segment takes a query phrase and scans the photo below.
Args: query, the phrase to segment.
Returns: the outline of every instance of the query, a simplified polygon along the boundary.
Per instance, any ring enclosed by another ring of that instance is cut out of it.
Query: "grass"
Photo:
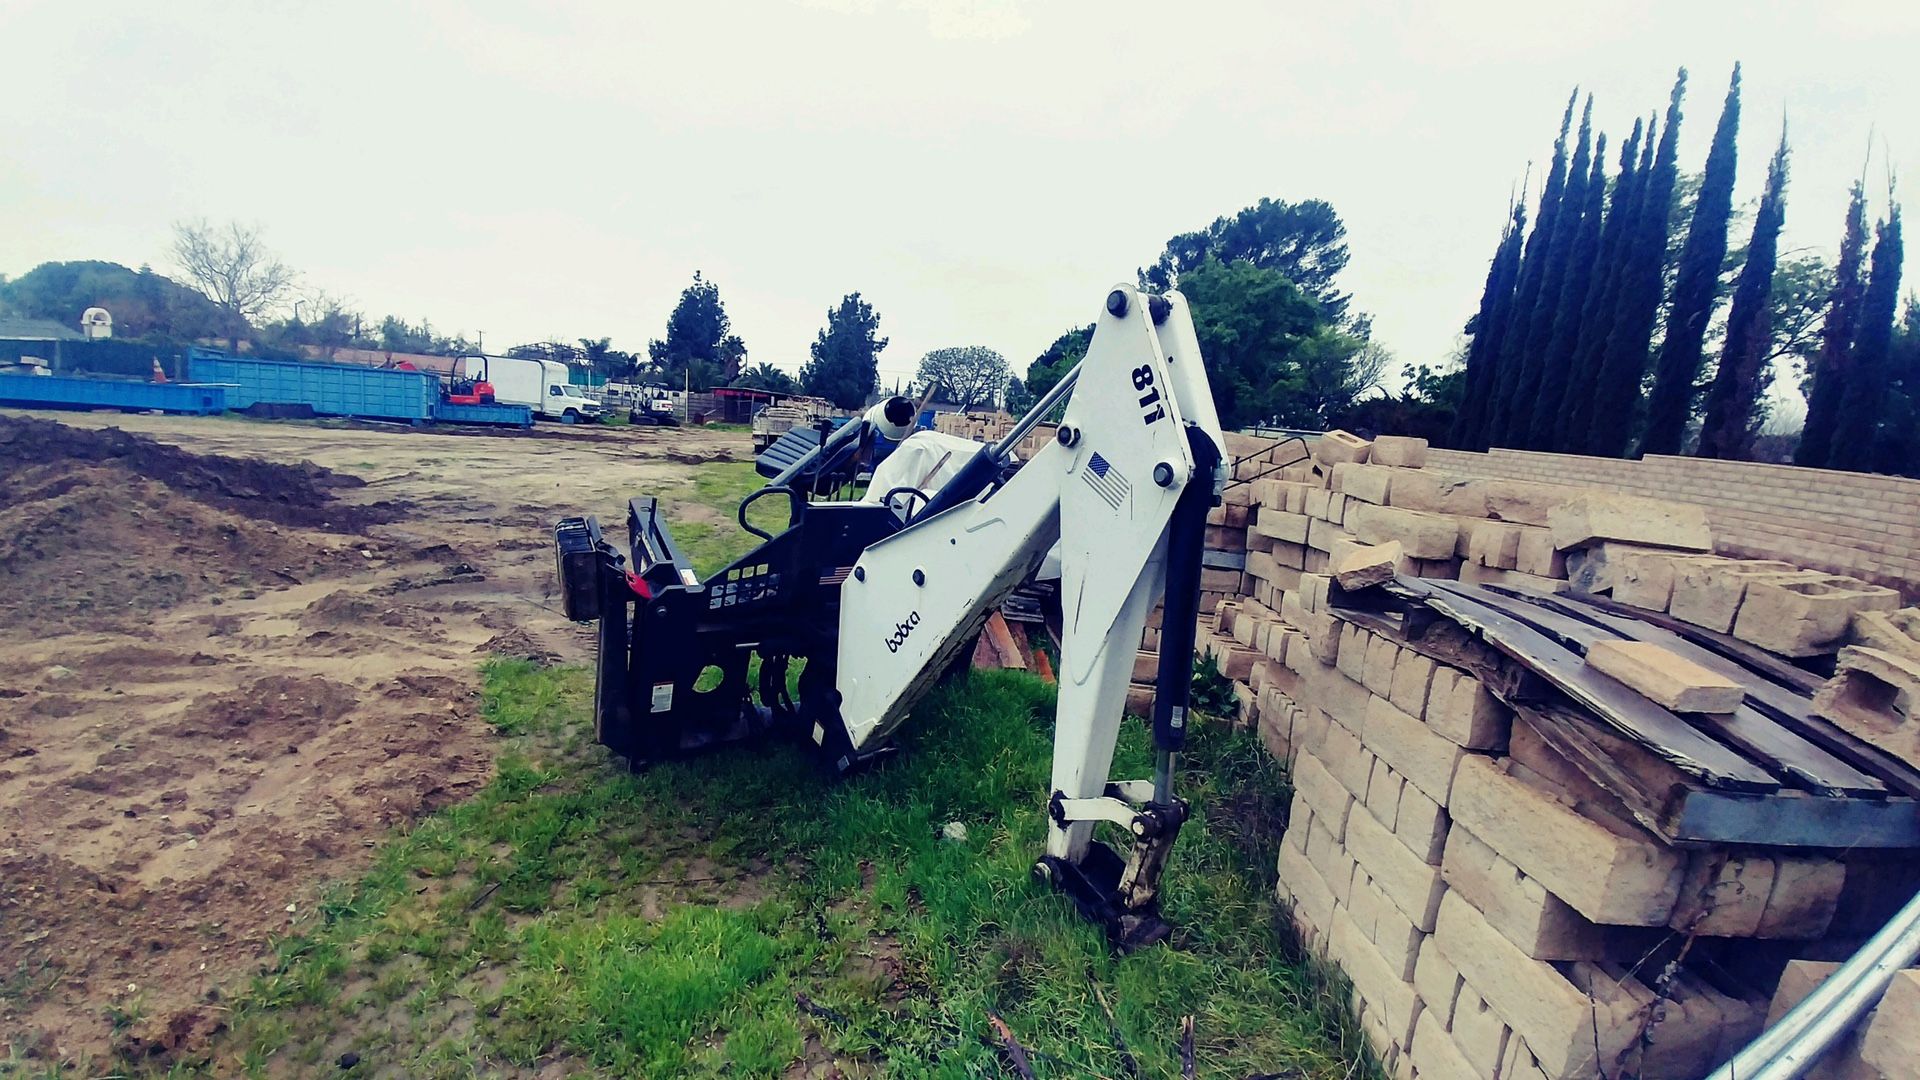
[[[750,462],[728,462],[700,465],[687,479],[685,492],[666,494],[675,541],[703,578],[750,551],[761,540],[739,528],[736,514],[740,501],[767,483]],[[786,498],[774,494],[758,501],[748,509],[748,519],[767,533],[776,534],[786,527],[790,513]],[[707,508],[714,514],[694,517],[685,512],[688,505]]]
[[[1037,1059],[1038,1076],[1126,1076],[1092,989],[1100,986],[1145,1077],[1178,1076],[1178,1017],[1194,1013],[1200,1076],[1348,1077],[1360,1044],[1331,989],[1296,958],[1269,888],[1287,790],[1253,736],[1212,725],[1198,728],[1184,781],[1197,806],[1166,874],[1165,909],[1186,934],[1181,946],[1115,958],[1101,934],[1028,875],[1043,842],[1053,690],[1025,672],[978,672],[947,682],[921,707],[892,761],[838,783],[791,745],[726,752],[633,775],[589,743],[587,672],[496,660],[485,669],[484,714],[510,740],[494,781],[475,799],[433,815],[387,844],[364,879],[335,888],[296,933],[277,942],[268,968],[233,1000],[229,1028],[204,1059],[172,1063],[174,1074],[300,1075],[358,1054],[359,1072],[448,1077],[562,1064],[606,1075],[779,1078],[834,1063],[848,1076],[969,1077],[1001,1072],[987,1017],[997,1011]],[[1130,723],[1116,774],[1146,775],[1145,735]],[[949,821],[967,825],[964,842],[940,838]]]

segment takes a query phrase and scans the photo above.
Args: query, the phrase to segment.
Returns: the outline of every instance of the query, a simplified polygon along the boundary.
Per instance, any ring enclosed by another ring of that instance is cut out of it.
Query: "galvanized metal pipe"
[[[1021,418],[1013,426],[1003,438],[991,448],[995,459],[1004,461],[1019,442],[1039,424],[1052,409],[1070,393],[1085,362],[1083,358]]]
[[[1711,1080],[1797,1080],[1880,1000],[1895,974],[1920,956],[1920,895],[1916,895],[1867,943],[1775,1024],[1707,1078]]]

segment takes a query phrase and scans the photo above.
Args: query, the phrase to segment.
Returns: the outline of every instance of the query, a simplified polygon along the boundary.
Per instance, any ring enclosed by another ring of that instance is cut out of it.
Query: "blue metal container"
[[[0,404],[13,406],[88,407],[146,410],[204,415],[222,412],[228,408],[228,387],[224,386],[42,376],[0,375]]]
[[[432,417],[437,421],[453,423],[510,426],[522,428],[532,428],[533,418],[531,407],[523,405],[498,403],[492,404],[457,404],[442,401],[435,404]]]
[[[189,375],[194,382],[231,384],[226,406],[244,410],[256,404],[301,405],[310,407],[315,414],[424,422],[432,419],[440,394],[440,381],[434,373],[362,367],[354,365],[236,358],[197,348],[189,351]]]

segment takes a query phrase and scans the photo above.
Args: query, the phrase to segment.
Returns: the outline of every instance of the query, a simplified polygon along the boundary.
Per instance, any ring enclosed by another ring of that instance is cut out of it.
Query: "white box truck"
[[[473,355],[460,358],[461,370],[466,376],[491,384],[496,403],[529,405],[536,417],[570,423],[596,421],[604,410],[599,402],[585,395],[584,389],[571,383],[569,366],[558,361],[530,358]]]

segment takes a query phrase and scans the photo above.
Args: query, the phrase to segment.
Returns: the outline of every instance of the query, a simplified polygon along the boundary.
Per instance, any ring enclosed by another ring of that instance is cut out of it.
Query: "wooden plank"
[[[1864,773],[1882,781],[1891,790],[1907,796],[1920,797],[1920,769],[1811,713],[1810,700],[1783,686],[1763,681],[1746,682],[1751,705],[1789,730]],[[1656,625],[1650,625],[1631,614],[1640,610],[1617,604],[1609,606],[1626,614],[1586,606],[1592,598],[1565,596],[1545,598],[1549,604],[1584,607],[1578,614],[1638,640],[1654,642],[1673,649],[1711,669],[1734,677],[1746,670],[1740,664]]]
[[[1568,593],[1583,603],[1612,614],[1629,616],[1650,623],[1710,650],[1807,696],[1816,692],[1825,680],[1737,638],[1692,625],[1665,613],[1632,607],[1597,595]]]
[[[1774,771],[1794,779],[1809,790],[1828,795],[1852,794],[1875,798],[1887,794],[1888,786],[1746,704],[1731,715],[1698,714],[1697,724]],[[1553,599],[1485,586],[1490,606],[1529,623],[1585,652],[1596,640],[1615,638],[1616,632],[1567,615]],[[1735,681],[1747,690],[1764,683],[1763,679],[1725,659],[1662,630],[1654,630],[1665,639],[1650,642]],[[1622,634],[1634,640],[1646,640],[1631,634]]]
[[[1402,579],[1397,586],[1415,594],[1424,593],[1426,603],[1473,631],[1502,652],[1517,659],[1631,739],[1712,787],[1768,793],[1779,788],[1779,781],[1764,770],[1618,682],[1587,670],[1582,659],[1538,630],[1475,599],[1476,587],[1441,581]]]
[[[1911,849],[1920,846],[1920,801],[1898,796],[1882,799],[1819,796],[1791,790],[1760,794],[1720,791],[1693,785],[1676,769],[1633,742],[1601,729],[1592,719],[1564,706],[1520,706],[1515,709],[1550,745],[1596,782],[1617,797],[1637,822],[1679,846],[1738,844],[1823,848]]]

